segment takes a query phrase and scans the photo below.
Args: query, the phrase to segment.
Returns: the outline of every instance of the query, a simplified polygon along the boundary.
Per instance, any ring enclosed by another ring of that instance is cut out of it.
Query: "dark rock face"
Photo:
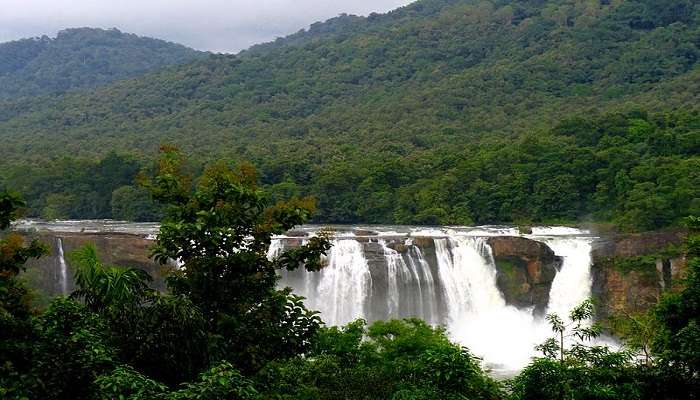
[[[686,262],[683,256],[662,256],[643,268],[619,269],[615,263],[634,257],[662,254],[669,244],[680,246],[686,237],[684,231],[665,231],[640,234],[610,235],[594,243],[592,255],[593,295],[597,299],[598,317],[603,318],[617,312],[638,312],[647,310],[655,304],[664,291],[673,289],[685,274]],[[143,236],[129,234],[49,233],[44,232],[35,235],[50,247],[50,254],[37,261],[30,262],[27,272],[23,274],[32,287],[49,296],[61,293],[60,276],[59,239],[69,268],[68,291],[73,289],[69,257],[70,252],[88,243],[94,243],[104,264],[142,268],[154,278],[154,288],[165,290],[164,279],[173,267],[159,265],[149,258],[149,251],[152,241]],[[552,282],[563,261],[546,244],[521,237],[493,237],[488,240],[498,272],[497,284],[508,304],[521,308],[533,308],[535,313],[541,313],[546,309]],[[381,237],[388,247],[398,252],[406,264],[416,263],[419,255],[428,265],[434,277],[439,275],[434,237],[413,237],[408,243],[405,235],[394,237]],[[382,298],[388,284],[386,255],[376,236],[355,237],[362,245],[373,278],[372,297]],[[447,310],[440,283],[436,282],[437,315],[444,316]],[[284,248],[301,246],[307,234],[300,232],[285,239]],[[377,301],[367,313],[371,316],[386,315],[386,303]],[[411,315],[418,306],[410,300],[401,300],[400,309],[406,315]],[[406,283],[399,286],[403,299],[408,299],[417,289]]]
[[[378,234],[378,232],[369,230],[359,229],[354,229],[353,232],[356,236],[377,236]]]
[[[592,253],[593,294],[597,301],[597,316],[602,319],[617,313],[635,313],[647,311],[657,303],[663,292],[674,289],[687,270],[686,261],[682,254],[675,255],[663,254],[669,245],[679,246],[684,242],[686,234],[683,230],[649,232],[637,234],[626,234],[614,235],[595,242]],[[648,265],[633,265],[637,257],[652,257],[656,262]],[[631,265],[624,269],[619,268],[620,261]]]
[[[291,237],[302,237],[300,238],[306,237],[308,236],[306,232],[296,230],[286,231],[285,235]]]
[[[519,308],[525,308],[534,307],[534,312],[538,314],[543,313],[549,301],[549,294],[553,280],[562,263],[562,258],[557,256],[546,244],[521,237],[496,237],[488,239],[488,242],[492,249],[495,263],[498,271],[497,284],[504,296],[506,302]]]
[[[100,259],[104,264],[143,269],[153,277],[153,287],[159,290],[165,290],[165,278],[173,266],[161,266],[149,257],[149,249],[153,241],[141,236],[128,234],[94,234],[72,233],[41,233],[37,238],[49,246],[50,253],[44,257],[30,262],[25,277],[31,286],[50,296],[60,294],[59,281],[60,257],[59,242],[62,246],[65,260],[69,269],[68,289],[73,290],[72,269],[69,258],[71,252],[89,243],[96,245]]]
[[[613,235],[601,239],[596,242],[593,249],[592,254],[594,261],[609,257],[633,257],[661,251],[669,245],[681,245],[688,234],[682,230],[668,230],[666,231],[657,231],[633,234],[621,234]]]

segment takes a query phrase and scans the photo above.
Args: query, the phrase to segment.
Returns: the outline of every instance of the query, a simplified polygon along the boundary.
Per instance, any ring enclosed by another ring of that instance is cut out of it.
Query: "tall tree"
[[[30,357],[32,344],[35,333],[30,319],[31,315],[28,290],[17,277],[19,273],[25,269],[25,263],[32,258],[38,258],[47,252],[47,247],[34,239],[28,245],[23,237],[14,233],[4,235],[0,235],[0,397],[8,397],[17,395],[19,377],[31,368]],[[20,209],[25,203],[16,194],[9,192],[0,192],[0,232],[6,230],[17,216]]]
[[[248,163],[232,168],[223,163],[216,163],[207,168],[193,188],[189,177],[183,173],[183,158],[176,149],[164,147],[155,177],[148,183],[155,197],[168,205],[154,250],[155,257],[163,263],[172,258],[182,262],[181,272],[169,279],[169,285],[175,295],[185,295],[200,308],[211,331],[216,350],[212,357],[228,360],[245,371],[257,370],[271,359],[295,355],[307,349],[321,322],[317,315],[304,307],[302,299],[291,294],[289,290],[276,288],[278,269],[293,270],[302,267],[312,271],[321,268],[321,257],[331,246],[324,236],[311,238],[306,245],[286,251],[274,260],[268,260],[267,253],[273,235],[282,233],[308,220],[314,209],[314,202],[311,198],[295,199],[269,206],[266,194],[258,187],[256,171]]]

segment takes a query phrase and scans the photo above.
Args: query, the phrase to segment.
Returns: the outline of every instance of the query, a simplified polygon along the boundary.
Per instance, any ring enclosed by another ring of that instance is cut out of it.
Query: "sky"
[[[201,50],[220,52],[237,52],[254,44],[270,41],[308,27],[312,23],[334,17],[342,13],[366,15],[372,12],[382,13],[410,3],[413,0],[0,0],[0,42],[45,35],[53,37],[59,30],[72,27],[116,28],[122,31],[176,42]]]

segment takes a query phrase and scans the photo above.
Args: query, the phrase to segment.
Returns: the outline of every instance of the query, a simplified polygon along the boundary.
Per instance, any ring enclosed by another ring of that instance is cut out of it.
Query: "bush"
[[[343,328],[332,327],[321,329],[316,345],[308,357],[270,364],[257,375],[256,379],[265,398],[300,399],[433,399],[499,399],[502,395],[500,388],[481,368],[479,359],[472,356],[466,349],[450,343],[443,330],[434,328],[417,319],[410,319],[400,321],[376,322],[368,328],[363,320],[356,321]]]
[[[32,374],[35,378],[34,386],[31,390],[32,398],[51,399],[92,399],[96,389],[93,383],[98,376],[114,368],[116,353],[115,349],[108,345],[108,331],[103,321],[83,305],[71,300],[60,298],[51,303],[49,308],[39,319],[37,329],[38,335],[33,354]]]

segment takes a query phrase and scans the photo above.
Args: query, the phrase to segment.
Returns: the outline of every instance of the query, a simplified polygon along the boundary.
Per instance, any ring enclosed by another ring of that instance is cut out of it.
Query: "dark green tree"
[[[10,225],[11,221],[15,219],[24,203],[16,194],[8,192],[0,192],[0,397],[20,397],[25,393],[21,383],[27,379],[26,375],[32,367],[31,357],[33,343],[37,334],[32,323],[32,310],[30,306],[30,298],[28,290],[18,278],[19,273],[25,269],[25,264],[29,259],[41,257],[47,252],[47,247],[34,239],[29,244],[25,238],[15,233],[2,234]]]
[[[315,208],[312,199],[295,199],[268,207],[266,195],[257,185],[257,176],[251,165],[243,164],[234,169],[220,162],[207,168],[193,189],[187,176],[182,174],[183,159],[175,149],[164,148],[157,173],[149,185],[155,197],[168,205],[153,253],[162,263],[170,259],[181,260],[182,270],[167,282],[174,295],[185,295],[202,311],[213,344],[211,358],[230,361],[245,371],[255,371],[272,359],[293,356],[308,349],[321,322],[315,313],[305,309],[302,299],[276,287],[278,269],[291,270],[302,267],[312,271],[321,268],[321,256],[330,246],[324,236],[313,238],[304,246],[284,252],[276,260],[268,260],[267,253],[271,238],[307,221]]]
[[[94,398],[96,392],[95,379],[102,374],[112,370],[117,362],[115,349],[111,346],[108,328],[99,315],[92,312],[85,306],[69,299],[60,298],[53,301],[48,310],[39,317],[36,327],[36,340],[32,345],[33,352],[31,358],[32,367],[29,380],[29,398],[86,400]]]
[[[656,316],[662,326],[656,340],[654,349],[658,356],[659,370],[659,380],[665,383],[658,388],[662,392],[664,387],[672,388],[668,397],[672,399],[681,398],[686,393],[695,396],[700,392],[700,217],[688,217],[686,221],[689,231],[689,235],[686,241],[687,275],[684,281],[682,290],[665,296],[656,308]]]
[[[503,397],[499,385],[486,374],[481,366],[481,361],[464,348],[450,342],[442,328],[434,328],[417,319],[378,321],[368,327],[362,319],[341,328],[335,327],[323,328],[316,343],[307,356],[271,363],[258,373],[256,379],[264,398],[299,399],[426,399],[474,399],[495,400]]]
[[[100,262],[94,245],[88,245],[70,254],[71,263],[75,268],[76,289],[71,296],[84,302],[89,309],[99,314],[108,328],[110,344],[116,348],[120,361],[135,368],[149,377],[174,387],[181,383],[194,379],[209,362],[207,345],[208,341],[203,316],[197,307],[185,296],[179,295],[161,294],[150,288],[151,277],[141,269],[106,266]]]

